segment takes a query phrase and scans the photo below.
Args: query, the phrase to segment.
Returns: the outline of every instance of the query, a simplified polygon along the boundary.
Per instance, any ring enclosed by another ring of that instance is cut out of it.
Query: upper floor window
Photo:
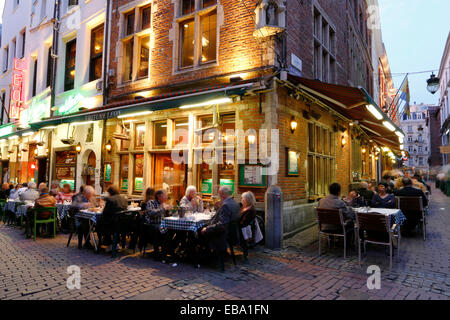
[[[104,28],[103,24],[91,31],[91,41],[90,64],[90,70],[89,81],[93,81],[101,78],[102,74],[102,66],[103,48]]]
[[[52,51],[52,47],[49,47],[48,49],[47,62],[47,72],[46,87],[49,87],[51,84],[51,80],[53,76],[53,64]]]
[[[335,49],[336,33],[333,28],[317,8],[314,8],[314,58],[313,62],[314,68],[314,77],[322,81],[333,83],[336,81],[336,70]]]
[[[4,59],[3,64],[3,72],[4,72],[8,71],[9,67],[9,46],[7,46],[7,48],[6,46],[4,50],[3,61]]]
[[[20,54],[19,56],[21,59],[24,58],[25,54],[26,35],[26,30],[24,30],[21,34],[21,43]]]
[[[181,0],[181,16],[187,16],[179,21],[179,37],[180,41],[179,48],[179,68],[187,68],[213,62],[217,60],[217,12],[216,10],[217,0]],[[199,30],[198,34],[195,30]]]
[[[412,132],[412,126],[408,126],[408,132]]]
[[[76,50],[76,39],[75,39],[68,42],[67,41],[66,48],[66,55],[65,68],[65,72],[64,91],[68,91],[74,89],[75,77],[75,72]]]
[[[126,14],[125,17],[125,37],[134,33],[135,16],[135,12],[133,9],[133,11]]]

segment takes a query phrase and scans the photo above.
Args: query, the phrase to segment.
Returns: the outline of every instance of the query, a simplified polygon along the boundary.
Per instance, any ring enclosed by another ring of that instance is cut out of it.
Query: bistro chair
[[[420,217],[418,220],[419,224],[421,224],[422,228],[423,240],[426,241],[426,229],[427,219],[426,210],[423,206],[423,201],[422,197],[403,196],[395,197],[395,202],[396,208],[400,209],[408,220],[408,217]]]
[[[122,211],[117,213],[116,212],[115,222],[113,222],[112,231],[113,238],[112,245],[112,258],[116,257],[117,253],[117,245],[120,239],[122,250],[126,245],[126,238],[129,234],[131,236],[131,240],[134,245],[137,239],[138,224],[138,220],[140,215],[138,211]],[[133,249],[135,252],[135,245]]]
[[[319,257],[321,253],[321,236],[323,235],[327,236],[328,242],[328,246],[330,242],[330,236],[343,237],[344,241],[344,259],[346,258],[347,236],[348,232],[354,232],[350,225],[350,221],[344,221],[342,210],[338,209],[331,209],[315,208],[315,211],[319,230],[318,234],[319,238]]]
[[[55,239],[56,235],[56,220],[57,222],[56,216],[57,208],[55,207],[38,207],[40,208],[35,208],[33,209],[34,215],[34,227],[33,231],[34,235],[34,241],[36,241],[36,230],[37,224],[42,224],[53,223],[53,236]],[[41,220],[37,219],[37,214],[43,212],[50,212],[51,214],[49,218],[47,219]]]
[[[390,270],[392,269],[393,239],[397,237],[397,262],[399,259],[400,245],[401,235],[396,224],[391,226],[390,216],[374,212],[368,213],[356,212],[356,233],[358,245],[358,260],[361,265],[361,243],[363,243],[364,249],[364,253],[366,253],[366,243],[379,244],[377,245],[389,246],[390,254]]]

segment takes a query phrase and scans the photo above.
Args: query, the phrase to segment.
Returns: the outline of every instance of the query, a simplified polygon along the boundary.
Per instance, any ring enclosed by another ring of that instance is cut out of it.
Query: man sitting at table
[[[40,188],[39,193],[40,193],[39,197],[35,201],[34,208],[50,208],[56,206],[56,201],[54,197],[49,194],[49,189],[45,186]],[[32,236],[28,233],[34,223],[34,214],[33,210],[27,211],[26,224],[26,237],[29,238]],[[45,220],[50,218],[51,212],[47,211],[37,213],[36,219],[41,220]]]
[[[428,201],[426,196],[423,191],[412,186],[412,180],[406,177],[402,179],[403,188],[394,192],[394,196],[405,197],[421,197],[424,209],[428,205]],[[402,225],[403,230],[407,233],[415,229],[419,221],[422,217],[420,211],[416,211],[412,212],[403,212],[406,218],[407,218],[406,222]]]
[[[219,190],[219,196],[221,200],[221,206],[216,214],[211,221],[209,225],[201,230],[201,234],[209,241],[215,251],[218,253],[220,266],[222,272],[224,271],[223,264],[223,258],[227,250],[227,241],[229,238],[233,240],[238,238],[240,234],[229,234],[229,225],[233,222],[239,223],[241,216],[241,210],[239,205],[232,196],[232,190],[227,186],[222,186]]]
[[[186,190],[185,196],[181,199],[180,204],[180,206],[184,208],[188,211],[195,212],[203,212],[203,202],[201,198],[197,195],[196,194],[197,191],[195,186],[188,186]]]
[[[355,218],[353,211],[349,208],[343,200],[339,198],[341,191],[341,187],[338,183],[334,183],[329,186],[329,190],[330,194],[319,201],[318,208],[329,209],[341,209],[345,220],[354,220]]]
[[[367,205],[371,205],[370,204],[374,195],[374,193],[373,191],[369,189],[369,186],[367,182],[363,181],[360,184],[360,188],[358,191],[359,195],[361,196]]]
[[[40,194],[36,189],[36,183],[32,182],[29,182],[27,191],[21,193],[19,197],[21,201],[34,201],[39,198]]]
[[[117,226],[116,215],[119,212],[126,210],[128,205],[127,200],[124,196],[120,194],[120,189],[116,186],[110,186],[107,190],[109,195],[106,199],[106,203],[100,220],[96,223],[96,230],[99,238],[104,240],[103,244],[107,245],[107,246],[111,245],[111,236]]]
[[[94,197],[96,192],[92,186],[86,186],[83,190],[83,192],[73,199],[71,207],[77,210],[82,210],[87,209],[93,206]],[[89,227],[87,223],[82,222],[77,229],[78,237],[78,248],[81,250],[83,235],[85,239],[85,248],[92,248],[90,242]]]
[[[153,243],[154,251],[154,259],[162,259],[162,252],[159,247],[163,245],[163,239],[162,235],[160,231],[161,219],[168,215],[168,211],[172,209],[172,205],[167,204],[168,196],[165,190],[158,190],[155,194],[155,199],[148,201],[145,210],[145,214],[144,219],[146,228],[145,232],[149,234],[151,239]]]

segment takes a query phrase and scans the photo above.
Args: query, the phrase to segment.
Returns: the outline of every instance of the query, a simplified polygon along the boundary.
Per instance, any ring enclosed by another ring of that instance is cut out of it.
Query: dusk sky
[[[380,8],[382,32],[396,88],[400,86],[407,73],[439,69],[441,59],[448,34],[450,30],[450,1],[446,0],[378,0]],[[410,74],[409,78],[411,98],[411,105],[415,100],[417,103],[438,104],[439,92],[432,96],[426,89],[426,81],[432,73],[428,72],[420,74]],[[0,12],[3,11],[4,0],[0,0]]]

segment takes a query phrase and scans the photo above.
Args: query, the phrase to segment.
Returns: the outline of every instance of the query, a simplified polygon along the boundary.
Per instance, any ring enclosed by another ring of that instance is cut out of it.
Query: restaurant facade
[[[71,9],[66,18],[78,11],[96,19],[82,19],[85,29],[62,32],[60,47],[67,59],[58,61],[55,86],[57,94],[49,115],[38,115],[25,129],[17,128],[3,136],[2,162],[9,161],[9,171],[17,171],[17,167],[37,168],[35,172],[21,173],[14,178],[16,182],[29,181],[32,174],[39,182],[46,159],[46,181],[69,182],[75,189],[84,184],[92,185],[101,194],[111,185],[116,185],[130,198],[140,198],[147,187],[166,190],[172,203],[176,205],[189,185],[194,185],[207,202],[216,196],[220,186],[229,185],[238,201],[242,192],[251,191],[256,195],[258,209],[265,210],[264,196],[271,185],[279,186],[283,193],[282,216],[284,236],[288,236],[311,227],[316,222],[313,210],[317,200],[328,193],[328,185],[335,181],[341,184],[345,195],[352,185],[362,180],[378,181],[382,171],[397,166],[401,156],[400,144],[402,132],[382,110],[363,87],[351,86],[336,63],[333,71],[327,68],[346,56],[347,48],[340,48],[340,38],[343,34],[334,23],[325,23],[326,13],[335,10],[315,2],[314,6],[302,9],[280,1],[251,1],[254,6],[242,6],[239,1],[194,0],[188,1],[133,1],[115,0],[95,15],[84,7],[104,1],[92,1]],[[334,49],[321,45],[327,61],[320,66],[321,80],[314,80],[314,53],[302,56],[285,33],[286,29],[295,27],[293,20],[299,9],[312,12],[311,23],[320,12],[320,25],[329,40],[333,37]],[[103,26],[101,69],[96,68],[96,59],[100,56],[89,51],[99,47],[94,35]],[[73,49],[73,39],[80,43],[84,33],[89,45]],[[101,70],[98,79],[92,80],[90,70]],[[6,161],[3,154],[11,154]],[[73,88],[63,88],[69,83]],[[13,181],[12,175],[6,180]]]

